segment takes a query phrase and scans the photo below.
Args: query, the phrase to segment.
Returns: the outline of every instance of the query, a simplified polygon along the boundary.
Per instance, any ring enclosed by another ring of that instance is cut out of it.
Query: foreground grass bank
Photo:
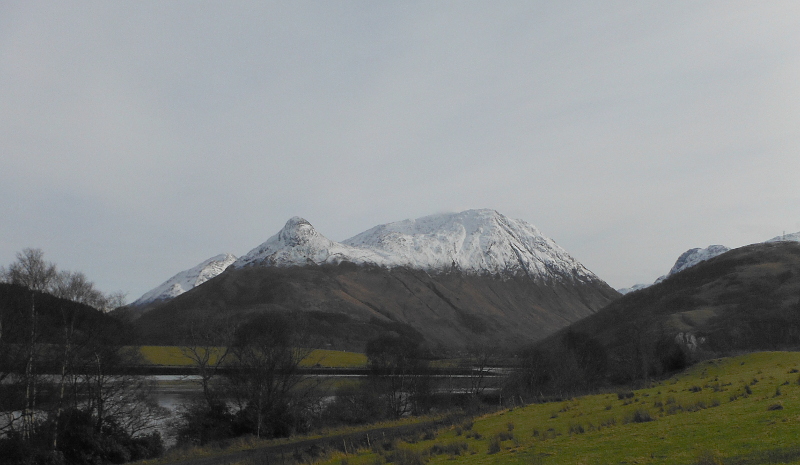
[[[417,438],[393,444],[389,447],[375,447],[344,456],[337,452],[321,463],[332,465],[375,465],[391,461],[398,464],[441,463],[490,464],[601,464],[624,463],[652,464],[737,463],[800,463],[800,353],[771,352],[703,362],[684,373],[637,391],[587,396],[557,403],[537,404],[496,413],[441,431],[432,439]]]
[[[259,463],[277,463],[277,456],[268,454],[279,446],[287,446],[280,456],[280,463],[314,463],[326,465],[380,465],[391,462],[397,465],[450,464],[702,464],[753,464],[779,463],[800,465],[800,352],[765,352],[703,362],[684,372],[641,389],[586,396],[563,401],[517,407],[435,428],[429,419],[408,418],[399,422],[330,431],[309,436],[269,441],[241,440],[228,445],[228,449],[210,448],[175,452],[156,463],[253,465]],[[403,434],[377,434],[381,428],[400,430]]]

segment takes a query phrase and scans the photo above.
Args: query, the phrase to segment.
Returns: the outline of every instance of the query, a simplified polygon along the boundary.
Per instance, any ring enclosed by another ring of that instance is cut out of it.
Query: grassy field
[[[357,368],[366,366],[367,360],[366,355],[358,353],[319,349],[315,349],[302,361],[301,366],[306,367],[345,368]],[[154,365],[167,366],[190,366],[193,364],[192,360],[186,357],[179,346],[141,346],[140,351],[146,363]]]
[[[424,463],[507,464],[612,464],[616,463],[659,464],[720,464],[800,463],[800,352],[770,352],[704,362],[681,374],[639,390],[587,396],[556,403],[539,404],[498,412],[437,433],[433,439],[394,443],[389,447],[366,449],[347,456],[337,453],[323,463],[331,465],[378,465],[391,461],[399,465]]]

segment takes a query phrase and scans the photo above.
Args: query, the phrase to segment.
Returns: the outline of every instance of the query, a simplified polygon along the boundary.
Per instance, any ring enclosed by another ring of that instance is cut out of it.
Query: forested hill
[[[90,306],[54,296],[46,293],[33,291],[19,285],[0,283],[0,322],[2,330],[0,334],[0,343],[17,344],[28,343],[31,335],[31,309],[33,305],[36,318],[35,338],[37,343],[58,343],[63,340],[66,328],[74,333],[103,339],[116,345],[126,345],[132,343],[132,333],[123,322]]]

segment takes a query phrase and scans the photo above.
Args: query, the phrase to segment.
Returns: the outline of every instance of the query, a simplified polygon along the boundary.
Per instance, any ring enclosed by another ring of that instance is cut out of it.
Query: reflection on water
[[[168,410],[169,414],[157,423],[156,427],[161,435],[166,447],[170,447],[176,444],[176,439],[171,433],[172,428],[170,424],[177,416],[178,409],[181,405],[186,403],[201,393],[202,389],[200,384],[192,381],[197,381],[201,378],[194,376],[165,375],[150,376],[156,383],[154,393],[154,397],[158,405]]]

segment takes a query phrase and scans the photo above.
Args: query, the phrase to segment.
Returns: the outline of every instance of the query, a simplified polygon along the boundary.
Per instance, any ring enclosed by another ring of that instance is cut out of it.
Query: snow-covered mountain
[[[645,284],[639,283],[641,284],[636,284],[631,287],[627,288],[622,288],[616,289],[619,293],[623,295],[646,288],[651,286],[653,284]]]
[[[131,306],[143,306],[161,300],[168,300],[184,293],[218,275],[221,273],[236,260],[236,256],[229,254],[221,254],[206,260],[190,269],[180,272],[157,287],[146,293],[134,302]]]
[[[637,284],[629,288],[616,289],[617,291],[624,295],[628,293],[649,287],[654,284],[658,284],[673,275],[679,272],[731,250],[727,247],[722,245],[711,245],[705,248],[694,248],[686,251],[680,255],[673,266],[667,274],[659,277],[651,284]]]
[[[777,236],[773,238],[766,241],[764,242],[772,242],[791,241],[800,242],[800,232],[796,232],[796,233],[785,234],[781,236]]]
[[[379,225],[340,243],[329,240],[304,219],[296,217],[289,220],[281,231],[236,261],[232,267],[259,266],[293,266],[315,264],[333,264],[345,261],[387,267],[405,267],[437,272],[455,270],[469,274],[488,275],[525,275],[537,279],[556,279],[586,282],[601,280],[550,239],[541,234],[536,227],[521,220],[513,220],[493,210],[483,209],[455,213],[431,215],[422,218]]]
[[[712,245],[705,248],[696,248],[688,250],[679,256],[673,267],[667,274],[660,277],[653,283],[654,284],[660,283],[668,277],[683,270],[693,266],[703,261],[710,259],[728,251],[732,249],[722,245]],[[766,243],[786,241],[791,241],[800,242],[800,232],[785,234],[763,241]],[[638,290],[646,288],[652,285],[650,284],[637,284],[629,288],[617,289],[622,295]]]
[[[671,270],[664,276],[659,277],[654,283],[658,283],[671,276],[679,272],[722,254],[730,250],[728,247],[721,245],[711,245],[705,248],[695,248],[688,250],[679,256]]]
[[[603,308],[620,295],[532,225],[520,220],[510,219],[493,210],[472,210],[459,213],[441,214],[381,225],[341,242],[329,240],[303,218],[291,218],[279,232],[238,259],[225,272],[196,289],[142,313],[134,320],[142,339],[149,344],[176,344],[189,329],[185,316],[190,313],[211,325],[223,314],[242,323],[254,314],[274,312],[305,312],[313,337],[342,350],[362,350],[366,342],[387,331],[423,337],[431,347],[459,350],[477,341],[518,346],[544,337]]]

